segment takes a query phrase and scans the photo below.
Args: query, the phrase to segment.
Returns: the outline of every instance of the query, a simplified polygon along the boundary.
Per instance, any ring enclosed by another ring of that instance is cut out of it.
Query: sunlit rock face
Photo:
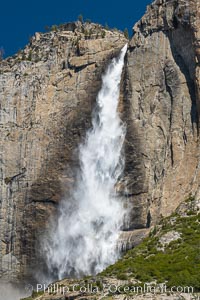
[[[117,31],[105,31],[101,26],[93,24],[82,24],[79,22],[66,25],[57,31],[44,34],[36,33],[26,48],[13,57],[1,62],[0,75],[0,208],[0,275],[14,280],[17,276],[28,276],[36,262],[38,243],[38,237],[44,232],[44,225],[51,214],[55,214],[57,210],[57,205],[60,200],[73,184],[76,168],[79,164],[77,150],[79,144],[83,141],[86,131],[91,125],[91,114],[97,94],[101,85],[101,76],[111,58],[117,55],[126,42],[123,34]]]
[[[76,184],[68,197],[64,197],[60,203],[57,218],[55,218],[51,228],[41,243],[43,249],[43,253],[50,276],[54,278],[74,277],[79,278],[84,275],[96,275],[110,265],[116,262],[119,258],[121,254],[117,246],[124,219],[127,213],[125,207],[123,199],[118,196],[115,187],[123,176],[124,162],[124,153],[123,148],[126,131],[126,127],[121,120],[119,116],[118,105],[120,90],[121,75],[123,70],[124,60],[127,50],[127,43],[120,52],[119,56],[111,60],[105,73],[102,77],[102,85],[96,99],[96,105],[92,114],[92,127],[87,131],[85,140],[79,147],[79,154],[80,168],[77,173]]]
[[[39,270],[37,249],[39,248],[38,239],[44,232],[45,224],[49,226],[49,215],[56,216],[58,205],[75,183],[76,171],[79,167],[78,146],[83,142],[87,129],[91,127],[91,116],[97,94],[101,86],[101,76],[112,57],[116,57],[126,41],[122,33],[115,31],[108,31],[96,24],[69,23],[56,31],[43,34],[36,33],[25,50],[1,62],[0,73],[0,219],[0,275],[12,279],[30,276],[34,266]],[[122,77],[119,110],[127,128],[125,143],[125,170],[123,179],[116,184],[116,188],[131,213],[123,229],[129,231],[138,229],[138,231],[122,233],[120,243],[124,249],[135,246],[146,233],[149,227],[157,221],[161,215],[168,216],[189,193],[195,194],[199,185],[199,146],[198,142],[199,106],[199,27],[199,1],[174,0],[170,1],[157,0],[148,7],[145,15],[134,27],[134,35],[129,44]]]
[[[147,12],[133,28],[135,34],[131,40],[127,58],[127,63],[124,77],[125,81],[123,93],[124,105],[124,117],[128,123],[126,160],[127,166],[125,175],[127,191],[127,196],[132,204],[132,228],[141,228],[156,222],[160,215],[168,215],[175,209],[180,201],[187,197],[189,193],[195,193],[199,184],[199,154],[198,131],[200,98],[199,97],[199,32],[199,1],[156,1],[147,8]]]

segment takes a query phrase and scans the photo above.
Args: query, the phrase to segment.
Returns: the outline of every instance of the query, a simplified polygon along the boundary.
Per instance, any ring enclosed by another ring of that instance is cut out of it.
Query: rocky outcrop
[[[99,25],[78,22],[62,25],[57,31],[49,32],[44,34],[36,33],[27,47],[16,55],[1,62],[0,73],[0,211],[0,276],[12,279],[22,275],[29,276],[29,271],[36,263],[36,256],[35,249],[38,244],[37,238],[43,233],[45,224],[51,214],[55,214],[57,205],[63,194],[63,189],[66,194],[68,189],[73,183],[75,174],[74,170],[78,165],[77,148],[84,136],[86,129],[90,126],[91,112],[96,96],[101,84],[101,76],[104,69],[111,57],[116,56],[118,52],[126,42],[123,34],[117,31],[106,30]]]
[[[200,33],[199,26],[200,2],[196,0],[174,0],[170,1],[156,0],[147,8],[147,12],[134,27],[134,35],[130,42],[124,79],[125,83],[123,93],[124,119],[128,122],[126,148],[126,172],[124,180],[125,189],[125,195],[132,208],[130,228],[137,228],[148,227],[157,221],[160,215],[167,216],[176,208],[182,199],[187,198],[190,193],[195,194],[200,183],[199,154],[199,108],[200,104],[199,89],[200,76],[199,71],[199,37]]]
[[[143,229],[130,230],[124,231],[121,232],[120,235],[118,243],[118,247],[119,247],[122,253],[124,253],[129,250],[135,247],[141,243],[143,239],[147,237],[149,235],[150,229],[143,228]]]

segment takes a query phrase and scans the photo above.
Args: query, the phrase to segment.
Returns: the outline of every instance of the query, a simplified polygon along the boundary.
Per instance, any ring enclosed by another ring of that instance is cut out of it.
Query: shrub
[[[3,60],[3,59],[5,52],[3,47],[1,47],[0,50],[0,61]]]
[[[32,60],[32,51],[30,49],[27,60],[30,61]]]
[[[177,286],[193,286],[195,291],[200,291],[199,273],[200,267],[199,240],[200,242],[200,214],[195,215],[191,215],[184,217],[177,215],[175,221],[171,222],[172,217],[168,217],[162,220],[162,228],[158,231],[147,238],[139,245],[133,249],[128,251],[117,263],[107,268],[102,274],[108,276],[112,274],[113,275],[120,279],[127,274],[131,274],[131,277],[138,280],[143,283],[149,282],[155,280],[159,283],[166,282],[168,287]],[[171,231],[174,230],[180,232],[181,238],[166,245],[165,246],[165,252],[158,250],[159,242],[160,237],[167,231]]]
[[[7,185],[12,182],[12,177],[6,177],[4,181],[6,185]]]
[[[58,31],[58,26],[56,25],[52,25],[51,30],[52,31]]]
[[[127,280],[128,278],[128,276],[127,275],[123,273],[119,273],[118,275],[117,273],[117,279],[122,280]]]
[[[107,33],[103,30],[102,29],[101,36],[103,38],[105,38],[106,34]]]
[[[106,30],[109,30],[109,27],[107,23],[105,23],[105,26],[104,26]]]
[[[44,27],[45,31],[49,32],[51,29],[51,27],[47,25]]]

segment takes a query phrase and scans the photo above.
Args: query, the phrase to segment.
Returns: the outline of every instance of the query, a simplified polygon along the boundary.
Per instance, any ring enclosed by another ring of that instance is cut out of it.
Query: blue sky
[[[16,1],[12,0],[2,0],[0,14],[0,47],[3,47],[5,51],[5,57],[9,56],[21,49],[28,43],[29,37],[33,35],[36,31],[44,32],[45,26],[50,26],[54,24],[59,24],[76,20],[81,13],[85,19],[90,19],[94,22],[103,24],[107,23],[111,28],[115,27],[122,30],[127,27],[130,32],[134,23],[139,20],[146,10],[146,6],[152,2],[151,0],[69,0],[37,0],[31,1],[20,0]]]

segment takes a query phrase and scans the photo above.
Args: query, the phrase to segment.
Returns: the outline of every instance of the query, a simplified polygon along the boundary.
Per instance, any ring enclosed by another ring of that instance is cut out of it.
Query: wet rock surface
[[[13,280],[21,276],[28,277],[36,263],[37,258],[36,248],[40,248],[38,242],[44,231],[44,226],[49,219],[50,215],[55,215],[60,199],[66,195],[68,191],[73,185],[78,164],[78,146],[84,138],[86,130],[91,126],[91,114],[95,101],[97,93],[101,85],[101,76],[111,58],[117,55],[126,42],[123,33],[106,30],[100,25],[76,22],[64,25],[57,31],[48,32],[44,34],[36,33],[26,48],[14,56],[2,61],[0,67],[0,209],[0,276],[7,277]]]
[[[29,276],[37,261],[38,237],[42,235],[47,221],[51,215],[56,215],[57,206],[61,198],[67,195],[68,191],[74,185],[76,170],[79,166],[77,147],[84,138],[86,130],[91,126],[91,115],[97,93],[101,85],[101,76],[109,60],[116,55],[126,42],[122,32],[106,30],[99,25],[76,22],[61,26],[58,30],[44,34],[36,33],[26,48],[14,56],[1,62],[0,67],[0,232],[0,275],[13,279]],[[129,220],[124,227],[124,238],[128,243],[124,242],[128,248],[134,246],[162,216],[168,216],[190,193],[199,198],[199,117],[200,113],[199,82],[199,34],[199,1],[195,0],[157,0],[148,6],[146,14],[134,27],[134,35],[129,44],[121,86],[121,92],[119,109],[127,126],[125,149],[126,164],[124,178],[120,181],[118,190],[131,212]]]

